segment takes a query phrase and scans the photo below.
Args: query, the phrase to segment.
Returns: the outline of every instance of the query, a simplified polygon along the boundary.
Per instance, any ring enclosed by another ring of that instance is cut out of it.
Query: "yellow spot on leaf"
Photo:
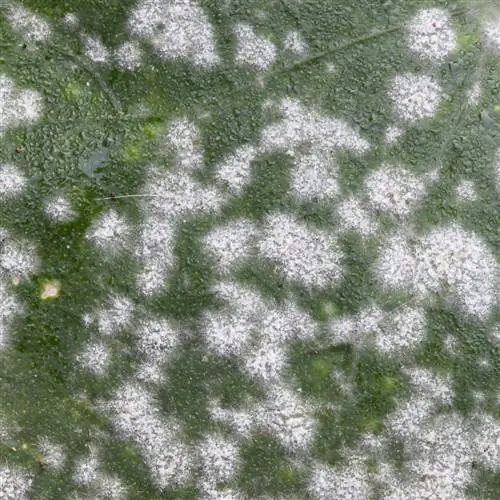
[[[48,300],[57,298],[59,296],[61,287],[60,282],[56,280],[46,282],[43,286],[41,296],[42,301],[43,300]]]

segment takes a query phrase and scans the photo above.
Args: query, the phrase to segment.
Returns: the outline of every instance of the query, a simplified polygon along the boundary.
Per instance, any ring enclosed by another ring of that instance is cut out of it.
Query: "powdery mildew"
[[[477,194],[475,189],[474,182],[469,180],[462,180],[459,184],[456,189],[456,196],[459,201],[464,202],[473,202],[477,200]]]
[[[121,249],[126,248],[132,231],[130,226],[125,218],[112,209],[104,213],[94,222],[92,226],[87,232],[87,238],[101,250],[109,253],[112,255]]]
[[[70,221],[76,217],[77,213],[73,209],[69,201],[65,197],[59,196],[55,198],[46,202],[45,207],[45,212],[49,218],[59,222],[66,222]]]
[[[8,164],[2,164],[0,167],[0,201],[7,200],[19,195],[23,192],[27,182],[25,175],[15,166]]]
[[[85,55],[95,63],[104,63],[108,61],[110,55],[108,50],[99,38],[90,36],[91,35],[84,35],[84,47]]]
[[[82,367],[99,376],[104,376],[110,363],[110,351],[106,344],[99,342],[88,344],[86,347],[79,355],[78,353],[76,360]]]
[[[207,16],[197,2],[190,0],[142,0],[131,14],[128,23],[131,34],[148,39],[158,54],[165,59],[173,59],[184,58],[192,61],[196,66],[209,67],[216,65],[219,61],[219,57],[216,53],[214,33]]]
[[[28,498],[29,492],[33,479],[30,473],[18,467],[2,466],[0,469],[0,498],[8,500],[24,500]]]
[[[217,181],[222,185],[227,187],[232,194],[237,195],[241,194],[244,188],[251,181],[251,167],[252,161],[256,158],[257,152],[255,147],[251,145],[245,145],[240,147],[220,164],[216,168],[216,172],[215,176]]]
[[[297,56],[302,56],[306,53],[307,49],[307,45],[301,34],[297,31],[291,31],[287,33],[287,34],[283,44],[284,48],[292,53]]]
[[[63,468],[66,460],[66,454],[62,445],[56,443],[51,440],[46,436],[39,437],[37,449],[42,455],[42,459],[44,464],[53,469],[58,471]]]
[[[7,127],[16,126],[24,122],[32,123],[39,119],[42,111],[42,98],[38,92],[30,90],[23,90],[15,89],[12,79],[0,74],[0,138]]]
[[[287,280],[300,283],[309,288],[314,287],[322,288],[332,286],[339,282],[342,276],[341,261],[342,256],[335,237],[331,233],[310,228],[306,224],[299,222],[292,216],[282,213],[277,213],[269,216],[265,222],[263,237],[259,244],[259,251],[264,258],[269,259],[277,264],[284,274]]]
[[[421,57],[429,60],[433,62],[441,62],[456,49],[457,44],[455,32],[452,28],[450,16],[446,10],[435,8],[421,9],[410,21],[407,26],[409,47]]]
[[[374,236],[377,232],[379,228],[378,222],[372,217],[369,211],[365,209],[360,201],[352,197],[350,197],[336,206],[336,213],[339,219],[341,230],[352,230],[358,232],[361,236],[366,237]]]
[[[484,34],[487,41],[492,48],[500,53],[500,16],[495,17],[497,18],[493,18],[484,24]]]
[[[44,42],[51,36],[51,29],[48,23],[41,17],[27,10],[21,5],[17,3],[13,3],[7,10],[7,17],[13,29],[17,32],[22,35],[27,42]]]
[[[22,311],[21,305],[19,303],[12,292],[4,282],[0,278],[0,350],[6,349],[8,347],[9,343],[8,327],[14,316]]]
[[[24,240],[17,240],[9,239],[2,244],[0,239],[0,272],[12,278],[21,277],[26,277],[31,274],[34,273],[39,266],[39,260],[36,254],[35,248],[33,244]]]
[[[133,71],[139,68],[141,64],[141,60],[142,54],[138,42],[129,41],[123,43],[115,50],[114,57],[117,65],[120,69],[124,70]]]
[[[108,300],[106,306],[96,312],[97,327],[100,333],[105,336],[111,336],[117,334],[123,329],[131,325],[133,314],[135,307],[131,300],[124,296],[111,296]]]
[[[238,24],[234,29],[237,41],[236,64],[248,64],[262,71],[266,70],[273,64],[277,54],[277,50],[274,44],[270,41],[257,35],[252,26],[245,24]]]
[[[396,75],[392,82],[389,96],[393,102],[396,116],[400,119],[412,123],[419,120],[431,118],[436,115],[443,96],[442,88],[437,81],[431,77],[426,75],[414,74],[407,73],[407,74]]]

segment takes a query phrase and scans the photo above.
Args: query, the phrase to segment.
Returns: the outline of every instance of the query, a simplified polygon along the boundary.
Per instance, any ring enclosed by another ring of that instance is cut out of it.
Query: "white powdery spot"
[[[138,68],[141,64],[141,51],[139,45],[135,42],[127,41],[129,42],[125,42],[117,48],[114,54],[117,66],[121,69],[125,70],[132,71]]]
[[[477,194],[475,190],[474,183],[473,181],[466,180],[462,180],[456,189],[456,195],[458,200],[462,202],[473,202],[477,200]]]
[[[417,368],[413,367],[404,370],[410,379],[413,390],[419,396],[423,398],[427,398],[435,404],[451,405],[453,401],[454,393],[450,377],[445,377],[434,374],[430,370],[422,368]]]
[[[254,415],[250,411],[229,409],[219,407],[215,404],[212,404],[209,408],[210,414],[212,419],[217,422],[223,423],[232,428],[235,433],[244,438],[249,438],[255,423]]]
[[[79,459],[75,464],[72,476],[72,479],[74,483],[80,486],[89,486],[96,480],[100,466],[100,462],[98,456],[98,449],[93,445],[89,445],[90,453],[86,456]]]
[[[392,125],[386,129],[385,134],[385,142],[388,144],[394,144],[397,140],[397,139],[403,135],[404,131],[400,128],[396,126]]]
[[[94,62],[99,63],[104,63],[108,61],[109,57],[109,52],[100,39],[86,35],[84,38],[84,51],[86,56]]]
[[[192,172],[199,169],[203,166],[203,156],[201,148],[199,146],[199,131],[195,124],[185,118],[180,118],[175,120],[171,123],[166,136],[166,142],[176,151],[177,168],[186,172]]]
[[[82,367],[99,376],[104,376],[110,363],[110,351],[108,347],[101,342],[89,344],[83,352],[77,355],[77,361]]]
[[[133,312],[134,312],[134,303],[126,297],[116,296],[110,299],[107,307],[97,312],[97,323],[99,331],[102,335],[109,336],[114,335],[131,324]]]
[[[384,165],[379,169],[369,174],[365,180],[365,186],[369,200],[375,208],[403,217],[408,216],[414,207],[426,194],[425,184],[410,172],[405,169],[388,165]]]
[[[441,62],[454,51],[457,45],[456,36],[451,25],[451,20],[448,12],[442,9],[434,8],[420,10],[418,14],[412,18],[407,27],[409,34],[409,47],[421,57],[429,60],[433,62]]]
[[[340,225],[343,230],[353,230],[358,232],[361,236],[366,237],[372,236],[377,232],[379,227],[377,221],[373,220],[370,212],[363,208],[359,200],[354,198],[350,198],[338,205],[336,209],[337,214],[340,220]]]
[[[67,222],[75,218],[77,214],[72,208],[70,202],[66,199],[62,197],[58,197],[54,199],[47,202],[45,206],[45,212],[48,217],[59,222]]]
[[[121,500],[127,498],[127,489],[123,483],[118,477],[109,475],[101,472],[98,472],[97,476],[93,482],[92,486],[94,487],[97,500]]]
[[[10,293],[4,283],[0,280],[0,350],[8,348],[9,342],[9,338],[7,330],[8,326],[14,315],[19,314],[22,309],[15,297],[14,294]]]
[[[308,449],[315,435],[316,429],[316,422],[312,415],[312,409],[298,398],[295,392],[283,386],[271,386],[268,396],[267,402],[263,404],[261,408],[256,408],[255,417],[258,423],[264,427],[267,431],[273,433],[285,448],[290,452],[303,451]]]
[[[161,364],[166,362],[179,342],[179,334],[166,319],[150,319],[142,322],[134,332],[137,339],[137,346],[140,352],[151,362]]]
[[[262,383],[266,384],[277,381],[281,375],[287,363],[287,356],[283,347],[277,343],[268,341],[265,337],[258,345],[249,349],[245,352],[243,368],[252,377],[259,379]]]
[[[231,480],[237,472],[239,464],[239,451],[237,446],[230,441],[220,436],[214,435],[210,435],[203,440],[199,445],[198,450],[198,454],[201,460],[201,464],[202,484],[206,487],[210,485],[214,487],[218,484],[227,482]]]
[[[39,16],[34,14],[18,4],[16,4],[8,9],[8,19],[15,31],[22,35],[27,42],[42,42],[47,40],[51,34],[51,30],[49,24]]]
[[[79,23],[79,17],[74,13],[66,13],[63,18],[63,23],[69,28],[75,28]]]
[[[40,117],[42,110],[42,99],[39,93],[29,90],[22,91],[15,89],[12,80],[3,75],[0,75],[0,137],[8,126],[18,126],[23,121],[30,123],[34,122]]]
[[[142,0],[129,18],[129,28],[132,34],[148,39],[160,56],[165,59],[172,59],[185,58],[190,60],[196,65],[202,67],[211,67],[218,63],[220,59],[216,53],[214,33],[207,16],[194,0]]]
[[[154,398],[138,385],[131,383],[127,383],[116,392],[115,399],[106,405],[116,429],[126,438],[135,441],[151,471],[151,477],[155,484],[161,489],[183,485],[189,480],[193,466],[192,451],[179,439],[180,425],[173,419],[164,418],[155,403]]]
[[[288,98],[281,100],[280,107],[284,119],[277,123],[269,125],[263,130],[259,147],[262,152],[269,151],[283,151],[288,152],[300,145],[306,143],[319,150],[327,150],[339,149],[363,153],[369,150],[370,146],[368,142],[360,137],[359,133],[352,128],[344,121],[321,115],[315,111],[307,110],[298,100]]]
[[[419,120],[433,117],[437,112],[441,101],[443,97],[443,93],[439,84],[431,77],[426,75],[410,74],[402,74],[397,76],[393,79],[389,95],[394,104],[395,112],[398,118],[410,122],[415,122]]]
[[[248,64],[253,66],[260,70],[265,71],[273,64],[277,54],[277,50],[274,44],[270,41],[256,35],[253,28],[249,25],[245,24],[238,24],[235,28],[235,33],[237,40],[236,62],[239,64]]]
[[[478,425],[474,427],[473,444],[476,457],[487,470],[499,472],[500,468],[500,421],[485,413],[478,415]]]
[[[263,238],[259,245],[259,252],[266,258],[277,263],[288,280],[302,283],[305,287],[317,287],[322,288],[331,286],[337,283],[342,277],[341,260],[341,255],[336,239],[331,234],[315,229],[308,228],[304,223],[300,223],[295,220],[290,215],[277,213],[269,216],[265,224]]]
[[[425,334],[425,315],[423,309],[415,309],[410,307],[406,307],[394,314],[389,320],[388,329],[378,332],[376,336],[376,346],[383,352],[387,354],[401,354],[418,346],[424,338]]]
[[[222,227],[218,227],[210,231],[204,239],[204,246],[207,251],[214,259],[216,268],[223,276],[227,276],[230,271],[240,263],[254,254],[256,249],[255,244],[258,232],[256,227],[252,222],[245,220],[240,220],[229,223]]]
[[[290,31],[286,36],[284,43],[284,48],[289,51],[298,56],[303,56],[307,49],[307,45],[304,40],[302,36],[299,32],[295,31]]]
[[[53,469],[58,471],[62,469],[64,465],[66,459],[66,455],[62,446],[58,444],[53,443],[48,437],[44,436],[39,439],[38,446],[38,450],[41,454],[43,463],[49,467]]]
[[[309,201],[323,201],[334,198],[341,192],[337,181],[338,173],[338,167],[334,159],[328,151],[316,150],[309,154],[300,157],[295,163],[291,175],[291,182],[292,194],[300,200]]]
[[[29,492],[33,479],[32,475],[20,468],[8,466],[2,466],[0,469],[0,498],[7,500],[27,500],[29,497]]]
[[[368,480],[368,476],[366,471],[362,464],[353,463],[341,468],[334,468],[323,464],[319,464],[314,467],[309,482],[308,489],[313,499],[322,500],[328,500],[333,498],[340,499],[366,499],[371,497],[372,493],[372,489]]]
[[[21,194],[26,185],[26,177],[19,169],[12,165],[6,164],[2,164],[0,167],[0,201],[12,198]],[[1,120],[0,122],[0,134],[1,132]],[[2,113],[1,109],[0,113]]]
[[[481,98],[482,93],[481,84],[479,81],[476,81],[468,91],[467,94],[468,99],[468,103],[470,106],[477,105],[479,102]]]
[[[1,247],[0,256],[0,274],[4,273],[11,277],[25,277],[35,272],[39,265],[39,261],[36,255],[34,246],[31,243],[19,241],[8,241]]]
[[[219,165],[216,168],[215,179],[221,184],[227,187],[232,194],[239,195],[251,179],[251,165],[257,154],[256,148],[250,145],[244,145],[239,148]]]
[[[491,47],[495,50],[500,52],[500,17],[498,17],[484,24],[484,34],[487,41]]]
[[[112,209],[100,216],[98,219],[87,232],[87,238],[101,250],[109,252],[113,254],[117,251],[126,247],[131,233],[131,228],[125,218]]]

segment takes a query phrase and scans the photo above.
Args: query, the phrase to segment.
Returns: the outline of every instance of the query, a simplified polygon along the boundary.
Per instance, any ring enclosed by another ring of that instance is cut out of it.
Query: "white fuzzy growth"
[[[393,102],[396,116],[401,119],[412,123],[417,121],[435,116],[438,111],[439,106],[443,97],[443,92],[438,82],[428,75],[408,74],[396,75],[392,82],[389,96]]]
[[[365,468],[362,464],[354,463],[341,468],[335,468],[320,464],[315,466],[309,481],[308,489],[313,499],[317,500],[342,499],[366,499],[370,498],[372,491]]]
[[[217,228],[210,231],[204,239],[204,246],[207,251],[215,261],[215,266],[221,275],[227,276],[232,269],[246,259],[255,254],[255,244],[257,233],[257,228],[252,222],[245,220],[239,220]]]
[[[388,212],[403,217],[408,216],[414,207],[426,194],[425,184],[409,171],[405,169],[388,165],[384,165],[379,169],[369,174],[365,181],[365,186],[368,197],[372,205],[379,210]]]
[[[29,496],[29,492],[33,479],[32,475],[20,468],[8,466],[2,466],[0,469],[0,498],[7,500],[28,500]]]
[[[372,217],[369,211],[366,210],[362,205],[360,201],[353,198],[349,198],[337,206],[336,211],[340,221],[340,225],[343,230],[354,230],[364,237],[369,237],[374,235],[378,230],[378,223]]]
[[[176,154],[177,168],[180,171],[191,172],[197,170],[203,166],[203,156],[202,151],[199,145],[199,131],[195,124],[185,118],[180,118],[175,120],[171,123],[166,136],[166,140],[169,146],[173,148]]]
[[[141,58],[142,54],[139,46],[136,42],[128,41],[130,42],[125,42],[116,49],[115,54],[114,53],[117,66],[121,69],[131,71],[136,70],[141,64]]]
[[[119,215],[115,210],[110,210],[98,218],[89,229],[87,233],[87,238],[101,250],[109,252],[113,254],[117,251],[126,247],[131,233],[131,227],[123,216]]]
[[[284,41],[284,48],[289,51],[298,56],[302,56],[306,53],[307,49],[307,45],[302,36],[299,32],[295,31],[288,32]]]
[[[277,385],[270,388],[267,402],[260,408],[256,408],[255,417],[258,423],[264,427],[268,432],[273,433],[283,446],[286,449],[291,452],[303,451],[308,449],[315,435],[316,429],[316,422],[312,415],[312,409],[297,397],[296,393],[286,387]]]
[[[477,417],[479,421],[478,425],[474,427],[474,433],[472,441],[476,456],[485,468],[489,470],[498,472],[500,469],[500,424],[499,420],[494,418],[490,415],[486,414],[481,414]]]
[[[324,201],[336,197],[340,191],[337,180],[338,174],[338,167],[330,152],[317,150],[309,154],[300,157],[295,163],[291,175],[291,180],[292,194],[300,200],[309,201]]]
[[[0,201],[10,199],[20,195],[23,191],[26,185],[26,177],[19,169],[12,165],[8,164],[2,164],[0,167]]]
[[[63,23],[69,28],[74,28],[79,24],[79,20],[78,16],[74,13],[66,13],[63,18]]]
[[[80,486],[88,486],[92,484],[97,478],[100,465],[96,450],[92,449],[89,455],[80,459],[76,462],[72,477],[73,482]]]
[[[99,472],[92,485],[95,491],[95,495],[96,500],[121,500],[127,498],[127,489],[123,483],[118,477]]]
[[[15,297],[13,293],[10,292],[5,284],[0,279],[0,351],[7,348],[9,344],[8,327],[10,322],[15,315],[20,313],[22,309]]]
[[[108,347],[103,342],[96,342],[88,345],[83,352],[76,356],[77,362],[84,368],[98,376],[104,376],[110,363],[110,352]]]
[[[62,469],[66,460],[66,455],[62,446],[53,442],[46,436],[42,436],[39,440],[38,445],[38,451],[42,454],[43,458],[42,459],[44,464],[53,469],[58,471]]]
[[[97,312],[97,324],[99,331],[102,335],[109,336],[114,335],[131,324],[134,310],[134,305],[132,301],[125,297],[119,296],[115,296],[110,299],[107,307]]]
[[[161,58],[168,59],[175,59],[182,58],[190,60],[197,66],[206,68],[211,67],[219,62],[219,58],[216,53],[214,33],[207,16],[194,0],[142,0],[129,18],[129,28],[132,34],[148,39]]]
[[[456,196],[459,201],[464,202],[473,202],[477,200],[477,194],[475,190],[474,181],[464,180],[459,183],[456,189]]]
[[[45,206],[45,212],[49,218],[59,222],[67,222],[75,218],[77,214],[72,208],[70,202],[66,199],[62,197],[58,197],[54,199],[47,202]]]
[[[39,93],[29,90],[16,90],[11,79],[3,75],[0,75],[0,137],[7,127],[16,126],[24,122],[32,123],[39,119],[42,111],[42,99]]]
[[[454,393],[450,377],[444,377],[433,373],[427,369],[414,367],[405,370],[405,373],[409,376],[411,384],[415,394],[423,398],[427,398],[435,404],[451,405],[453,401]]]
[[[49,24],[41,17],[27,10],[19,4],[16,4],[8,9],[7,17],[13,29],[18,33],[22,35],[27,42],[44,42],[51,36],[51,30]]]
[[[236,64],[248,64],[262,71],[266,70],[273,64],[277,54],[277,50],[274,44],[270,41],[255,34],[253,27],[246,24],[238,24],[234,29],[237,41]]]
[[[25,277],[35,272],[39,265],[39,260],[36,255],[34,246],[30,243],[26,241],[8,241],[2,246],[0,244],[0,274],[4,273],[11,277]]]
[[[408,42],[410,49],[418,54],[421,58],[429,60],[433,62],[441,62],[456,49],[457,44],[456,37],[451,25],[451,20],[449,14],[444,10],[436,8],[421,9],[418,14],[412,18],[407,27],[409,38]]]
[[[227,187],[232,194],[239,195],[251,180],[251,165],[257,154],[255,147],[248,145],[244,145],[239,148],[219,165],[217,166],[215,175],[217,182]]]
[[[201,442],[198,448],[198,454],[201,460],[201,465],[202,483],[205,487],[211,485],[214,487],[218,484],[230,481],[237,472],[239,464],[239,451],[237,446],[230,441],[220,436],[214,435],[210,435]]]
[[[484,33],[486,40],[491,47],[496,51],[500,52],[500,18],[498,15],[497,17],[489,21],[484,24]]]
[[[359,133],[352,128],[344,121],[321,115],[315,111],[306,109],[298,100],[287,98],[281,101],[280,106],[284,119],[268,126],[264,129],[261,136],[260,147],[261,151],[282,151],[287,152],[304,143],[308,143],[319,150],[326,150],[339,149],[362,153],[368,151],[370,147],[369,143],[360,137]]]
[[[214,421],[226,424],[239,436],[245,438],[249,438],[254,427],[255,423],[254,415],[250,411],[229,409],[219,407],[215,405],[211,405],[210,411],[211,417]]]
[[[423,309],[417,309],[409,307],[405,307],[390,318],[388,328],[379,332],[376,337],[376,346],[383,352],[387,354],[400,354],[416,347],[421,343],[425,335],[425,315]]]
[[[335,238],[331,234],[315,229],[310,229],[303,223],[298,222],[289,215],[280,213],[269,216],[265,224],[263,238],[259,245],[259,250],[263,257],[275,262],[282,270],[287,280],[301,283],[307,287],[315,287],[322,288],[334,285],[341,279],[342,272],[341,267],[341,254]]]
[[[84,38],[84,51],[86,56],[94,62],[99,63],[104,63],[108,61],[109,57],[109,52],[102,42],[99,38],[93,37],[86,35]]]
[[[403,135],[404,131],[400,128],[396,126],[392,125],[388,127],[387,128],[385,132],[385,142],[390,145],[394,144],[397,140],[397,139]]]
[[[244,362],[243,366],[245,371],[252,377],[256,378],[265,384],[278,381],[287,363],[287,356],[283,347],[277,343],[268,341],[265,337],[261,342],[247,351],[244,358]]]
[[[138,337],[137,346],[140,352],[145,356],[147,360],[153,363],[164,363],[168,360],[179,341],[179,337],[178,333],[167,320],[161,319],[151,319],[142,322],[134,333]]]
[[[175,420],[163,418],[152,397],[141,387],[132,383],[127,383],[118,390],[114,399],[108,406],[113,423],[119,432],[126,438],[135,441],[151,471],[151,478],[160,489],[183,485],[189,480],[193,463],[191,453],[188,447],[180,441],[178,435],[180,431],[179,425]]]
[[[481,99],[482,93],[481,83],[478,81],[471,86],[467,93],[468,101],[469,106],[477,105]]]

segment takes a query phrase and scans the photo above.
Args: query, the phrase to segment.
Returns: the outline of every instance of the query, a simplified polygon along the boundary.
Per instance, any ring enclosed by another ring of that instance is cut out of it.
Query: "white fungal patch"
[[[0,167],[0,201],[10,199],[20,195],[23,191],[27,183],[25,175],[20,170],[14,166],[9,164],[2,164]],[[1,132],[1,121],[0,123],[0,134]],[[0,109],[0,114],[2,113]]]
[[[179,171],[192,172],[199,169],[203,166],[203,153],[200,146],[199,131],[195,124],[185,118],[180,118],[173,121],[170,125],[165,138],[168,145],[174,149],[176,154],[177,167]]]
[[[408,41],[410,49],[418,54],[421,58],[429,60],[433,62],[441,62],[456,49],[457,43],[456,36],[451,24],[450,16],[446,10],[435,8],[421,10],[412,18],[407,27],[409,37]]]
[[[36,254],[34,245],[26,241],[18,241],[8,240],[1,246],[0,244],[0,274],[3,273],[12,278],[21,277],[25,277],[35,272],[39,266],[39,260]]]
[[[63,22],[67,27],[72,29],[76,27],[79,23],[79,17],[74,13],[66,13],[63,18]]]
[[[257,228],[252,222],[245,220],[240,220],[229,223],[222,227],[218,227],[210,231],[204,239],[204,246],[207,251],[215,261],[215,267],[222,276],[227,276],[232,269],[246,259],[255,254],[256,250],[255,244],[257,235]]]
[[[94,62],[99,63],[104,63],[108,61],[110,55],[108,49],[104,45],[100,39],[92,36],[86,35],[84,38],[84,52],[86,56]]]
[[[467,93],[468,101],[469,106],[477,105],[481,99],[482,93],[481,83],[478,81],[471,86]]]
[[[491,47],[493,49],[500,52],[500,16],[496,16],[498,17],[492,19],[484,24],[484,33],[486,40]]]
[[[368,151],[370,147],[369,143],[356,131],[344,121],[321,115],[315,111],[306,109],[298,100],[288,98],[281,100],[280,107],[284,119],[268,126],[261,132],[260,151],[280,151],[289,152],[301,144],[308,143],[315,149],[328,151],[338,149],[362,153]]]
[[[167,362],[175,348],[179,342],[179,333],[166,319],[150,319],[142,322],[134,332],[137,337],[137,345],[138,349],[145,357],[147,361],[155,365]]]
[[[291,31],[287,33],[287,34],[283,45],[285,49],[289,51],[298,56],[302,56],[306,53],[307,49],[307,45],[302,36],[299,32],[295,31]]]
[[[99,217],[92,225],[87,232],[87,238],[101,250],[114,254],[127,246],[131,232],[131,228],[126,219],[122,216],[118,214],[115,210],[111,209]]]
[[[61,470],[64,466],[66,459],[66,455],[62,446],[53,442],[46,436],[42,436],[39,440],[37,449],[42,456],[42,462],[52,469],[57,471]]]
[[[8,327],[14,316],[22,311],[22,309],[15,297],[13,293],[9,291],[6,285],[0,280],[0,351],[8,347],[9,343]]]
[[[291,182],[292,194],[300,200],[309,201],[324,201],[336,197],[340,191],[337,179],[338,175],[338,167],[333,156],[326,151],[318,150],[302,156],[295,161],[291,176]]]
[[[132,320],[134,309],[134,305],[132,301],[125,297],[121,296],[114,296],[109,299],[107,307],[97,312],[97,325],[100,333],[105,336],[109,336],[117,334],[121,330],[129,326]]]
[[[243,366],[245,371],[252,377],[256,378],[265,384],[277,381],[281,375],[287,363],[287,356],[283,347],[275,342],[270,342],[264,337],[260,343],[250,349],[245,353]]]
[[[31,90],[19,90],[14,88],[13,81],[4,75],[0,75],[0,137],[8,127],[17,126],[24,122],[32,123],[39,119],[42,111],[42,99],[39,93]]]
[[[161,489],[172,487],[181,486],[189,480],[193,466],[192,451],[179,439],[180,425],[173,419],[167,419],[162,416],[151,395],[138,385],[127,383],[117,391],[113,400],[105,405],[111,416],[112,421],[118,432],[125,438],[135,441],[151,471],[151,480]]]
[[[308,484],[308,489],[312,498],[316,500],[328,500],[332,498],[345,499],[351,498],[366,499],[371,497],[372,493],[372,488],[368,480],[366,469],[362,464],[355,462],[343,467],[334,468],[323,464],[317,464],[314,468]]]
[[[44,42],[51,36],[51,30],[49,24],[41,17],[27,10],[21,5],[16,3],[7,9],[7,17],[13,29],[23,37],[26,42]]]
[[[297,222],[291,215],[277,213],[269,216],[265,224],[263,238],[259,245],[259,250],[262,256],[276,263],[283,272],[287,280],[301,283],[307,287],[315,287],[322,288],[334,285],[341,279],[342,272],[341,265],[341,254],[335,238],[331,234],[315,229],[309,228],[303,223]]]
[[[398,138],[400,137],[404,134],[404,130],[394,125],[388,126],[385,132],[385,142],[390,145],[395,144]]]
[[[255,412],[255,417],[258,424],[262,426],[269,432],[273,433],[280,442],[284,448],[291,452],[303,451],[308,449],[315,435],[316,429],[316,422],[312,415],[312,409],[302,401],[298,397],[295,392],[281,385],[274,385],[270,387],[268,394],[268,399],[261,408],[257,408]]]
[[[245,410],[229,409],[219,407],[215,404],[211,404],[209,408],[211,417],[214,421],[228,425],[238,436],[246,439],[249,438],[254,427],[255,423],[254,415],[249,411]]]
[[[89,486],[97,479],[100,463],[95,449],[91,449],[90,455],[80,458],[76,463],[73,471],[72,478],[73,482],[80,486]]]
[[[207,16],[194,0],[142,0],[131,14],[128,23],[131,34],[148,39],[160,57],[167,59],[176,59],[181,58],[190,60],[197,66],[206,68],[211,67],[218,63],[220,59],[216,53],[214,33]]]
[[[32,475],[18,467],[6,466],[0,466],[0,498],[8,500],[27,500],[29,497],[29,492],[33,479]]]
[[[274,44],[270,41],[264,38],[257,36],[252,26],[245,24],[237,24],[234,30],[237,40],[236,64],[247,64],[253,66],[262,71],[266,70],[273,64],[277,54],[277,50]]]
[[[474,182],[469,180],[462,180],[456,189],[456,196],[459,201],[464,202],[473,202],[477,200],[477,194],[474,186]]]
[[[121,69],[131,71],[133,71],[140,67],[142,54],[138,43],[131,41],[127,41],[129,42],[125,42],[117,48],[114,54],[117,66]]]
[[[237,446],[230,441],[220,436],[214,435],[209,435],[199,445],[198,450],[198,454],[201,460],[201,478],[204,489],[209,485],[214,487],[218,484],[227,482],[231,480],[237,472],[239,464],[239,451]]]
[[[383,165],[380,169],[370,173],[365,180],[365,188],[369,199],[372,205],[379,210],[388,212],[403,217],[408,216],[416,204],[425,197],[426,193],[425,184],[409,171],[405,169],[388,165]]]
[[[443,95],[442,89],[436,80],[431,77],[426,75],[408,74],[402,74],[397,76],[393,79],[389,93],[389,97],[393,101],[395,114],[400,119],[412,123],[417,121],[435,116],[438,111]]]
[[[103,376],[105,375],[111,361],[109,348],[103,342],[98,342],[96,343],[92,343],[87,346],[84,351],[77,355],[77,361],[82,367],[98,376]]]
[[[73,220],[77,215],[73,209],[69,201],[63,197],[60,196],[56,198],[49,201],[45,204],[45,212],[49,218],[59,222],[67,222]]]
[[[369,211],[366,210],[362,205],[360,201],[354,198],[350,198],[340,203],[336,208],[336,212],[340,222],[340,226],[342,230],[352,230],[357,232],[364,237],[369,237],[375,235],[379,227],[377,221],[373,219]]]
[[[251,165],[257,154],[255,147],[248,145],[244,145],[239,148],[219,165],[217,166],[215,175],[217,182],[227,187],[232,194],[239,195],[251,180]]]
[[[127,488],[118,477],[106,474],[99,471],[92,485],[95,492],[95,498],[98,500],[121,500],[127,498]]]
[[[477,415],[478,425],[474,426],[474,433],[472,441],[475,454],[478,459],[487,470],[499,472],[500,468],[500,421],[485,413]]]

